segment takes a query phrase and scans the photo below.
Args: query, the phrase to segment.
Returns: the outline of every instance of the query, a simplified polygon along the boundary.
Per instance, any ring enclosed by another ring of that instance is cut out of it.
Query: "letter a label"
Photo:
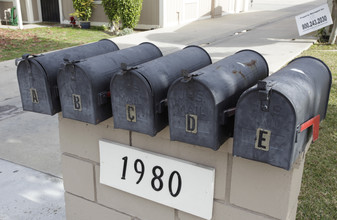
[[[256,133],[256,137],[255,148],[261,150],[265,151],[269,151],[269,147],[271,134],[271,131],[258,128]]]
[[[126,113],[127,121],[134,122],[136,122],[136,106],[134,105],[128,105],[127,103],[126,108]]]
[[[82,111],[81,99],[80,95],[72,94],[73,102],[74,110],[78,111]]]
[[[196,134],[197,132],[197,123],[198,117],[197,115],[187,114],[186,115],[186,132],[188,132]]]
[[[33,88],[31,88],[30,91],[31,96],[33,104],[34,103],[39,103],[38,94],[37,95],[37,90]]]

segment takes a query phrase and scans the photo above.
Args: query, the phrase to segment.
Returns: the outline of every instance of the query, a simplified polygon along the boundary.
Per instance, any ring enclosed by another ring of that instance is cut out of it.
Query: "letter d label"
[[[198,118],[197,115],[187,114],[186,115],[186,132],[188,132],[196,134],[197,132],[197,122]]]

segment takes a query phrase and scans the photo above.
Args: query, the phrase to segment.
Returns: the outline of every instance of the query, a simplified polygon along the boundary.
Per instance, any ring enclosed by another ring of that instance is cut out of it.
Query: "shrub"
[[[125,1],[118,1],[120,2],[119,9],[121,12],[121,18],[123,26],[123,28],[131,28],[133,29],[138,23],[140,16],[140,15],[142,8],[142,4],[143,0],[129,0]]]
[[[73,0],[73,6],[75,10],[75,12],[70,14],[70,15],[75,16],[80,20],[83,21],[88,21],[92,14],[92,9],[94,6],[94,0]]]
[[[106,15],[107,15],[110,22],[112,26],[112,30],[118,33],[120,21],[122,22],[123,29],[124,28],[134,28],[137,24],[138,23],[142,7],[142,4],[143,0],[102,0],[102,4]]]

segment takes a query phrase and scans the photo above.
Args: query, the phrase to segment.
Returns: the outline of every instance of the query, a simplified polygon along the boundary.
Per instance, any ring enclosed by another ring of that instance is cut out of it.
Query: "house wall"
[[[38,0],[32,0],[32,4],[33,14],[34,21],[39,21],[39,16],[38,5],[37,1],[40,1]]]
[[[28,21],[27,11],[26,2],[25,0],[20,0],[21,7],[22,19],[24,21]]]
[[[64,17],[64,20],[69,20],[70,15],[69,14],[73,12],[74,12],[72,1],[73,0],[62,0],[62,13]]]
[[[139,24],[150,24],[159,26],[159,0],[144,0],[143,3],[142,10],[139,22]]]
[[[96,4],[96,6],[93,10],[93,13],[91,18],[89,19],[93,22],[103,22],[107,23],[109,22],[108,18],[105,13],[102,4]]]
[[[104,9],[101,3],[99,2],[97,3],[96,3],[94,8],[93,9],[92,17],[90,19],[91,22],[95,24],[97,22],[103,23],[107,23],[109,22],[107,17],[105,14]],[[64,22],[62,23],[70,23],[68,22],[71,15],[69,15],[75,11],[71,0],[62,0],[62,11],[64,18]]]
[[[171,0],[169,1],[165,1],[164,10],[165,10],[166,18],[165,25],[169,25],[169,26],[175,23],[175,24],[179,24],[181,20],[183,4],[183,2],[179,0]]]
[[[231,13],[243,11],[242,7],[250,0],[143,0],[143,6],[138,26],[136,27],[149,27],[147,28],[162,26],[164,27],[187,23],[192,21],[204,18],[209,18],[212,14],[212,2],[214,2],[214,9],[213,16],[220,16],[227,13]],[[104,12],[104,9],[100,1],[96,1],[96,6],[93,10],[93,14],[90,20],[94,25],[99,25],[106,24],[109,22],[107,17]],[[74,11],[71,0],[62,0],[62,4],[64,20],[63,23],[68,24],[69,22],[69,14]],[[160,11],[161,3],[163,4],[162,9],[162,15]]]
[[[211,15],[211,1],[209,0],[200,0],[199,3],[199,13],[200,17],[205,17],[206,15],[206,17]]]

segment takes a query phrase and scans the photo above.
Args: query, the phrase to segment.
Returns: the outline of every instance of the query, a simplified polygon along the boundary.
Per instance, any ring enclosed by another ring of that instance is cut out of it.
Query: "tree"
[[[330,35],[329,42],[330,44],[334,44],[336,43],[337,31],[337,0],[333,0],[332,17],[333,23],[333,27]]]
[[[111,24],[111,30],[115,32],[119,32],[119,25],[121,21],[122,23],[122,27],[125,28],[131,28],[133,29],[137,24],[138,23],[142,7],[142,4],[143,0],[102,0],[102,4],[106,15],[107,15],[109,20]]]

